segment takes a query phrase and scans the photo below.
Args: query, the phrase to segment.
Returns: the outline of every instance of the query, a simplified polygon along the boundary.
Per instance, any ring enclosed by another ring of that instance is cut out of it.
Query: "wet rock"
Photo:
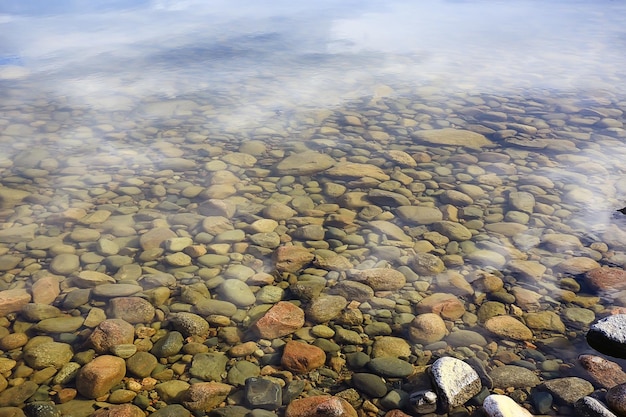
[[[192,313],[183,312],[171,314],[168,318],[175,329],[181,332],[184,337],[197,336],[205,339],[209,333],[209,324],[205,319],[198,315]]]
[[[126,360],[126,364],[128,372],[138,377],[142,378],[149,377],[152,372],[156,367],[158,363],[158,359],[152,354],[148,352],[141,351],[136,353],[130,357]]]
[[[322,154],[315,151],[307,151],[299,153],[295,153],[287,157],[277,164],[275,168],[277,174],[282,176],[285,175],[309,175],[323,171],[331,167],[335,164],[335,160],[327,154]]]
[[[20,311],[23,307],[31,301],[31,296],[26,289],[11,289],[9,290],[0,291],[0,317],[3,317],[11,313]]]
[[[444,338],[448,333],[444,320],[438,314],[432,313],[425,313],[417,316],[415,318],[411,323],[408,331],[410,340],[414,343],[427,344],[436,342]]]
[[[202,383],[196,383],[191,385],[182,396],[182,404],[188,409],[192,411],[206,412],[212,410],[225,400],[228,394],[232,391],[233,387],[229,385],[218,382],[204,382]]]
[[[462,146],[474,149],[493,146],[493,143],[481,134],[466,130],[450,128],[446,128],[442,129],[420,130],[413,133],[412,136],[417,139],[427,143],[442,145]]]
[[[414,240],[404,232],[401,228],[394,224],[390,222],[382,220],[373,220],[368,223],[369,228],[370,226],[379,233],[385,236],[389,240],[395,240],[403,242],[411,242]]]
[[[589,382],[581,378],[575,377],[567,377],[563,378],[560,378],[544,381],[542,386],[552,394],[556,398],[563,403],[568,404],[573,404],[581,398],[590,394],[594,391],[593,385]]]
[[[273,259],[275,267],[278,272],[290,272],[294,273],[300,270],[313,261],[314,255],[304,248],[299,246],[282,246],[273,251]]]
[[[324,351],[318,347],[304,343],[294,341],[290,341],[285,345],[281,360],[282,366],[294,372],[301,373],[309,372],[324,365],[326,360],[326,355]]]
[[[357,178],[370,177],[382,181],[386,181],[391,178],[380,168],[371,164],[367,164],[348,162],[340,162],[325,172],[325,175],[335,178],[350,179]]]
[[[440,315],[443,319],[455,320],[461,317],[466,312],[463,302],[458,299],[455,295],[444,293],[435,293],[424,298],[417,304],[416,309],[419,314],[430,313],[434,313]]]
[[[479,249],[468,254],[466,258],[469,263],[483,267],[492,267],[496,269],[501,269],[505,266],[506,262],[506,258],[501,254],[497,252],[490,250],[483,249]]]
[[[583,274],[587,272],[601,267],[595,260],[585,257],[572,257],[561,262],[554,267],[554,269],[560,272],[568,274],[575,275]]]
[[[487,320],[484,324],[485,328],[499,337],[522,341],[533,339],[533,332],[525,325],[522,322],[511,316],[496,316]]]
[[[220,382],[226,374],[226,366],[229,358],[223,353],[219,352],[210,352],[208,353],[199,353],[194,355],[191,366],[189,370],[190,374],[195,377],[207,381],[215,381]]]
[[[269,379],[261,378],[247,378],[245,385],[245,396],[247,404],[256,409],[271,410],[277,410],[282,404],[282,390],[279,384]]]
[[[179,404],[172,404],[159,409],[151,414],[151,417],[190,417],[192,414],[186,408]]]
[[[445,337],[445,341],[451,346],[456,347],[473,345],[482,346],[487,346],[487,340],[479,333],[474,331],[468,330],[463,330],[459,329],[452,332]]]
[[[287,407],[285,411],[285,417],[357,417],[357,413],[353,407],[345,400],[339,397],[325,396],[313,396],[305,398],[298,399],[291,402]]]
[[[413,366],[407,361],[394,357],[382,357],[373,358],[367,365],[370,370],[376,374],[381,376],[393,378],[402,378],[407,377],[414,372]]]
[[[626,289],[626,270],[619,268],[602,266],[604,267],[597,268],[590,270],[585,273],[585,282],[592,288],[598,291],[617,290]]]
[[[529,280],[532,282],[541,280],[546,270],[545,266],[537,262],[514,259],[509,262],[507,266],[514,274],[524,279]]]
[[[49,274],[38,279],[31,287],[32,297],[34,303],[43,304],[52,304],[60,293],[59,282],[58,278]]]
[[[483,402],[483,411],[490,417],[532,417],[532,414],[527,410],[522,407],[509,397],[504,395],[492,394],[487,396]]]
[[[406,283],[406,278],[402,273],[396,270],[387,268],[374,268],[370,269],[352,269],[347,272],[348,277],[364,283],[370,287],[375,291],[395,291],[401,289]]]
[[[97,357],[90,362],[84,365],[79,372],[76,379],[76,385],[79,392],[86,398],[97,398],[102,396],[122,380],[126,373],[125,361],[121,358],[109,355],[104,355]]]
[[[621,365],[598,356],[585,354],[578,357],[579,362],[588,373],[594,382],[598,385],[607,389],[619,384],[626,383],[626,373],[622,370]]]
[[[236,305],[242,307],[248,306],[253,304],[256,302],[256,298],[251,290],[246,283],[237,279],[227,279],[222,283],[218,289],[218,292],[223,299]]]
[[[426,225],[438,222],[443,219],[443,214],[438,208],[425,206],[402,206],[397,208],[398,217],[408,223],[420,225]]]
[[[139,297],[118,297],[111,300],[110,299],[108,312],[110,317],[117,319],[121,319],[131,324],[146,323],[150,323],[155,315],[155,309],[149,301]]]
[[[388,389],[384,381],[380,376],[368,373],[356,373],[352,375],[352,384],[360,391],[371,397],[378,398],[382,397],[388,393]]]
[[[155,342],[153,347],[150,352],[159,358],[165,358],[177,354],[183,348],[184,339],[181,333],[177,331],[171,331],[161,338]]]
[[[374,290],[369,286],[363,283],[347,280],[345,280],[340,282],[333,286],[330,292],[333,295],[339,295],[343,297],[349,301],[355,300],[361,302],[366,301],[374,297]]]
[[[143,291],[143,287],[133,284],[118,283],[114,284],[105,284],[99,285],[95,287],[91,290],[91,294],[96,297],[107,298],[124,297],[131,296],[140,292]]]
[[[180,402],[190,386],[188,382],[180,380],[170,380],[159,383],[153,388],[159,396],[160,400],[161,400],[168,404]]]
[[[540,383],[538,376],[532,371],[524,367],[513,365],[502,365],[504,366],[495,367],[489,374],[489,376],[493,382],[494,387],[503,389],[511,387],[518,388],[523,388],[534,387]]]
[[[24,351],[24,360],[27,365],[35,369],[41,369],[49,367],[53,367],[57,369],[61,368],[70,361],[73,355],[73,352],[69,344],[51,341],[33,345],[27,345]]]
[[[550,331],[561,333],[565,333],[566,328],[559,315],[551,311],[541,311],[543,312],[530,313],[526,313],[523,317],[528,327],[533,330]]]
[[[74,272],[77,271],[80,265],[80,260],[78,256],[74,254],[68,253],[64,253],[55,256],[50,263],[49,268],[52,273],[60,275],[69,275]]]
[[[37,331],[45,333],[71,333],[77,330],[83,325],[84,321],[83,317],[63,316],[53,318],[45,319],[36,324],[33,328]]]
[[[304,311],[292,303],[281,301],[272,306],[254,325],[254,329],[258,335],[262,338],[271,340],[291,334],[301,328],[305,322],[305,316]]]
[[[343,297],[338,295],[322,295],[312,301],[306,310],[306,316],[315,323],[325,323],[336,318],[348,304],[347,300]]]
[[[372,346],[372,351],[371,355],[373,358],[380,357],[385,357],[408,358],[411,354],[411,349],[409,344],[402,338],[390,336],[381,336],[375,340]]]
[[[23,406],[27,399],[28,399],[38,390],[38,386],[35,382],[31,381],[25,381],[24,383],[7,389],[0,393],[0,407],[12,407]]]
[[[430,368],[430,374],[439,394],[439,400],[443,409],[447,411],[463,404],[480,392],[482,385],[478,374],[469,365],[462,361],[451,357],[442,357],[435,361]]]
[[[427,253],[417,253],[414,257],[410,258],[408,264],[413,270],[415,272],[420,275],[435,275],[444,271],[445,267],[443,261],[438,257],[434,255]]]
[[[134,327],[129,323],[122,319],[108,319],[101,322],[90,335],[88,339],[89,344],[99,353],[105,353],[109,352],[111,347],[122,344],[132,344],[134,340]]]
[[[135,405],[129,404],[123,404],[119,405],[113,405],[107,408],[103,408],[96,411],[90,417],[141,417],[145,416],[143,410]]]

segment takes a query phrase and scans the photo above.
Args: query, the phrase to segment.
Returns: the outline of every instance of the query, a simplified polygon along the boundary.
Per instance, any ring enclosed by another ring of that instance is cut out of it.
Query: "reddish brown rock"
[[[384,417],[411,417],[411,416],[398,409],[394,409],[387,412]]]
[[[422,299],[417,305],[417,311],[419,314],[430,313],[434,313],[440,315],[443,319],[455,320],[461,317],[466,312],[463,302],[454,295],[445,293],[436,293]]]
[[[76,385],[78,392],[86,398],[93,399],[100,397],[108,393],[110,389],[120,382],[121,382],[126,372],[125,360],[117,356],[107,355],[97,357],[90,362],[84,365],[79,371],[76,378]]]
[[[107,353],[111,347],[121,344],[133,344],[134,338],[134,327],[129,323],[121,319],[108,319],[101,322],[94,330],[91,334],[88,339],[89,342],[98,353]]]
[[[623,268],[605,267],[596,268],[586,272],[585,277],[587,284],[595,290],[621,290],[626,288],[626,272]]]
[[[359,281],[363,282],[369,286],[375,291],[387,291],[385,290],[393,291],[401,289],[406,283],[406,278],[401,272],[388,268],[372,268],[363,270],[353,269],[347,272],[349,277]]]
[[[110,300],[108,312],[110,317],[120,319],[132,324],[137,324],[142,323],[146,324],[151,322],[155,314],[155,309],[149,301],[140,297],[117,297]]]
[[[233,388],[232,386],[218,382],[204,382],[200,383],[192,384],[183,396],[182,404],[188,409],[192,411],[208,411],[218,406],[223,401],[224,401]]]
[[[55,276],[51,275],[46,275],[37,280],[31,287],[32,297],[34,303],[42,304],[46,304],[48,305],[52,303],[60,293],[59,282]]]
[[[99,409],[90,416],[92,417],[145,417],[145,413],[138,407],[134,405],[130,404],[124,404],[122,405],[115,405],[108,408]]]
[[[596,385],[608,389],[619,384],[626,383],[626,373],[622,370],[621,366],[616,363],[595,355],[581,355],[578,359],[582,366],[589,374]]]
[[[22,307],[30,302],[31,297],[27,290],[23,289],[9,289],[11,290],[0,291],[0,317],[3,317],[10,313],[16,312],[20,311]]]
[[[291,371],[301,373],[305,373],[322,366],[325,364],[326,358],[325,352],[319,347],[296,341],[290,341],[285,345],[281,360],[281,365]]]
[[[273,256],[275,267],[278,272],[289,272],[294,273],[302,269],[314,259],[314,255],[302,246],[281,246],[274,251]]]
[[[254,328],[258,335],[262,338],[271,340],[277,338],[285,336],[294,332],[301,328],[305,322],[305,315],[304,311],[292,303],[282,301],[277,303],[272,307],[255,323]]]
[[[285,412],[285,417],[357,417],[357,412],[347,401],[341,398],[328,396],[313,396],[292,401],[288,406]]]
[[[448,333],[444,320],[439,315],[432,313],[426,313],[416,316],[415,318],[411,323],[409,329],[409,338],[413,343],[428,344],[436,342],[444,338]]]

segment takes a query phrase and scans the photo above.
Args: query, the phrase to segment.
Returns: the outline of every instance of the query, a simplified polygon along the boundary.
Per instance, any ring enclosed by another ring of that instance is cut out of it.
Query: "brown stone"
[[[278,272],[289,272],[294,273],[302,269],[314,259],[314,255],[302,246],[281,246],[276,249],[273,254],[273,259],[275,267]]]
[[[395,291],[403,288],[406,283],[406,278],[402,273],[396,270],[388,268],[372,268],[363,270],[353,269],[348,271],[348,276],[358,281],[363,282],[369,286],[375,291]]]
[[[305,373],[320,367],[324,365],[326,360],[326,353],[319,347],[296,341],[290,341],[285,345],[281,360],[281,365],[291,371],[301,373]]]
[[[594,269],[600,268],[600,265],[594,260],[590,258],[584,257],[572,257],[561,262],[554,267],[555,270],[564,273],[574,275],[583,274]]]
[[[622,369],[620,365],[616,363],[595,355],[581,355],[578,359],[582,366],[589,374],[596,385],[608,389],[619,384],[626,383],[626,374]]]
[[[605,267],[595,268],[585,273],[585,278],[588,285],[596,290],[621,290],[626,288],[626,272],[624,269],[604,266]]]
[[[31,296],[26,289],[9,289],[11,290],[0,291],[0,317],[3,317],[10,313],[16,312],[20,311],[22,307],[29,303],[31,299]]]
[[[485,328],[491,332],[503,338],[505,338],[522,341],[532,340],[533,334],[529,328],[519,320],[511,316],[505,316],[497,316],[489,318],[484,324]]]
[[[134,405],[130,404],[123,404],[121,405],[115,405],[108,408],[99,409],[90,416],[92,417],[145,417],[145,413],[138,407]]]
[[[233,388],[232,386],[218,382],[204,382],[191,385],[188,390],[184,393],[182,403],[186,408],[192,411],[208,411],[216,407],[224,401]]]
[[[145,233],[140,236],[139,243],[141,247],[144,251],[147,250],[161,247],[161,246],[165,240],[178,237],[175,232],[165,227],[157,227]]]
[[[108,312],[110,317],[120,319],[132,324],[145,323],[150,323],[155,315],[155,309],[149,301],[140,297],[117,297],[110,300]]]
[[[285,417],[357,417],[357,411],[343,398],[327,396],[312,396],[306,398],[298,399],[291,402],[287,407],[285,413]]]
[[[32,297],[34,303],[51,305],[60,293],[59,282],[55,276],[51,275],[46,275],[37,280],[31,287]]]
[[[445,293],[436,293],[422,299],[417,305],[417,310],[418,314],[433,313],[440,315],[443,319],[455,320],[461,317],[465,312],[465,308],[463,302],[454,295]]]
[[[409,329],[409,335],[410,339],[413,343],[428,344],[436,342],[444,338],[448,333],[444,320],[437,314],[432,313],[427,313],[416,316],[415,318],[411,323]]]
[[[280,301],[272,307],[255,323],[254,328],[258,335],[262,338],[271,340],[277,338],[285,336],[294,332],[301,328],[305,322],[305,316],[304,311],[294,304],[284,301]]]
[[[107,353],[111,347],[122,344],[133,344],[134,336],[134,327],[129,323],[122,319],[108,319],[101,322],[94,330],[91,334],[88,339],[89,342],[98,353]]]
[[[117,356],[107,355],[97,357],[90,362],[84,365],[77,374],[76,385],[78,392],[86,398],[94,399],[102,396],[109,392],[112,387],[121,382],[126,373],[125,360]]]

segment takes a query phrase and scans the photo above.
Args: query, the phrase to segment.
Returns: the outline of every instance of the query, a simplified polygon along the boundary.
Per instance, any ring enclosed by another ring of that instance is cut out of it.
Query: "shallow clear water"
[[[193,310],[193,303],[180,299],[181,286],[202,283],[220,300],[220,279],[245,278],[228,269],[241,264],[258,273],[276,273],[272,255],[278,245],[301,245],[322,258],[338,253],[357,269],[377,267],[417,271],[400,290],[379,289],[374,298],[351,304],[371,322],[391,323],[394,336],[407,337],[407,314],[422,314],[421,300],[436,292],[457,295],[465,314],[445,316],[448,331],[470,330],[487,337],[488,346],[421,343],[413,347],[413,364],[446,354],[465,358],[476,352],[487,368],[496,367],[509,350],[545,380],[584,372],[575,369],[577,355],[591,351],[583,337],[590,323],[626,302],[622,284],[599,288],[584,273],[599,266],[626,266],[626,225],[619,210],[626,205],[624,112],[626,108],[624,5],[620,2],[501,2],[469,1],[273,3],[271,7],[253,2],[137,1],[53,3],[34,1],[0,4],[0,248],[3,290],[30,288],[50,270],[55,273],[61,294],[41,299],[77,316],[107,309],[108,297],[68,308],[67,296],[77,285],[74,277],[82,270],[97,270],[120,282],[141,282],[147,273],[170,272],[178,280],[153,322],[158,322],[170,312]],[[533,338],[523,341],[497,337],[484,327],[485,302],[501,302],[505,312],[528,322],[537,311],[553,311],[566,327],[533,328]],[[194,257],[181,261],[171,257],[183,250],[148,250],[139,237],[160,226],[221,258]],[[333,160],[333,164],[359,163],[357,174],[279,165],[291,155],[313,150]],[[271,297],[240,307],[229,326],[246,329],[271,303]],[[328,292],[336,282],[350,279],[345,266],[333,268],[309,265],[295,275],[324,276]],[[229,227],[243,234],[225,237],[200,224],[205,216],[226,214],[231,208]],[[38,332],[13,309],[4,323],[5,335],[26,331],[31,338]],[[416,267],[415,253],[430,253],[448,273]],[[73,332],[47,333],[76,347],[94,325]],[[484,274],[499,276],[505,291],[490,291],[481,286]],[[334,394],[351,385],[338,377],[318,384]],[[292,216],[267,215],[266,207],[281,202],[292,208]],[[77,255],[78,265],[54,265],[54,259],[67,252]],[[286,290],[295,276],[277,274],[274,285]],[[430,207],[434,220],[400,206]],[[272,217],[279,223],[271,231],[253,222]],[[569,414],[568,408],[555,404],[550,413]],[[287,290],[282,298],[308,304]],[[464,226],[453,233],[441,220]],[[20,361],[21,349],[4,353]],[[257,295],[262,283],[247,281]],[[528,352],[529,346],[541,353],[541,360]],[[42,237],[59,238],[48,247]],[[557,369],[541,363],[555,359]],[[363,341],[358,350],[371,348]]]

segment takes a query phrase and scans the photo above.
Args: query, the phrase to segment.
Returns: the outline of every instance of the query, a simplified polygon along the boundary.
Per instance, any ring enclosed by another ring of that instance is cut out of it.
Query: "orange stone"
[[[291,371],[301,373],[305,373],[320,367],[324,365],[326,360],[326,354],[321,348],[301,342],[291,341],[285,345],[281,361],[281,365]]]
[[[304,311],[292,303],[281,301],[272,306],[255,324],[254,329],[261,338],[268,339],[273,339],[285,336],[294,332],[304,326],[305,320],[305,316]]]
[[[285,417],[357,417],[357,412],[347,401],[339,397],[325,396],[313,396],[292,401],[288,406],[285,412]]]

